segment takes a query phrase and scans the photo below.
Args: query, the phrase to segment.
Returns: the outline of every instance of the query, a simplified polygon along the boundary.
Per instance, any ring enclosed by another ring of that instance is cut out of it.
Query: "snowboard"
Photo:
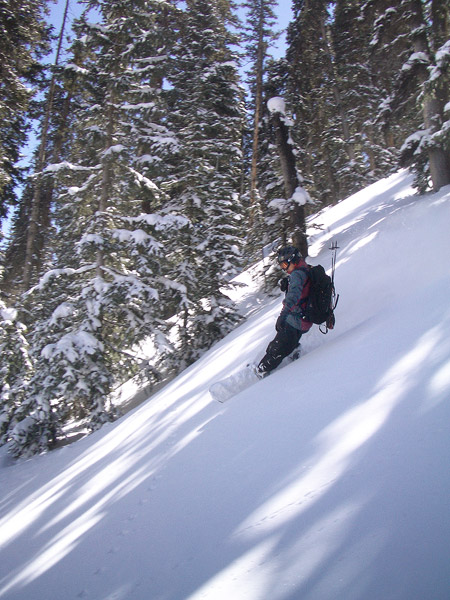
[[[213,399],[221,403],[225,402],[239,393],[250,387],[260,380],[261,378],[256,375],[254,365],[250,364],[227,377],[212,384],[209,389],[209,393]],[[284,359],[280,366],[275,370],[279,369],[300,357],[300,347],[297,347],[288,357]]]

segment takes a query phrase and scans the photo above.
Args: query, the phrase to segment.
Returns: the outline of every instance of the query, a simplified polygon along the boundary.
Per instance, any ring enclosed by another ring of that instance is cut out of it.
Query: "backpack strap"
[[[306,278],[303,285],[303,289],[301,297],[299,301],[299,305],[303,312],[306,307],[308,300],[310,289],[310,266],[305,263],[305,266],[298,267],[297,270],[301,270],[306,274]],[[309,282],[309,288],[306,287]]]

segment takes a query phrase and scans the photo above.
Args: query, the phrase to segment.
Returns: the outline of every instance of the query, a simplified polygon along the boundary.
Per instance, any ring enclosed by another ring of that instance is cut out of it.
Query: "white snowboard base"
[[[250,364],[241,369],[229,376],[212,384],[209,389],[210,394],[214,400],[222,403],[248,388],[261,379],[255,374],[255,366]],[[301,347],[299,346],[287,357],[286,357],[278,368],[279,369],[300,357]]]

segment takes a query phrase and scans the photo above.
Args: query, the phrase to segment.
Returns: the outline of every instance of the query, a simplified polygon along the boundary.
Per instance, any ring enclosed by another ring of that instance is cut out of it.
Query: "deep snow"
[[[201,600],[448,600],[450,596],[450,472],[449,468],[450,358],[450,235],[450,188],[419,198],[411,187],[411,176],[403,171],[366,189],[316,216],[311,222],[323,228],[311,230],[310,262],[330,266],[329,242],[339,243],[336,277],[339,299],[336,329],[323,337],[316,327],[302,340],[304,356],[222,405],[210,400],[208,385],[246,362],[260,357],[272,335],[282,296],[268,298],[255,290],[257,266],[239,277],[249,285],[236,293],[250,318],[156,395],[117,422],[88,437],[56,451],[14,465],[2,450],[0,456],[0,598],[11,600]]]

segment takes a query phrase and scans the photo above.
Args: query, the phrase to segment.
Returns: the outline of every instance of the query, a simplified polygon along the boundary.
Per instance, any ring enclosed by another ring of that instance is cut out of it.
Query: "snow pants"
[[[298,345],[302,335],[301,331],[285,323],[285,326],[282,330],[278,331],[274,339],[269,344],[266,350],[266,354],[261,360],[258,366],[258,370],[264,373],[268,373],[277,368],[284,358],[294,351]]]

